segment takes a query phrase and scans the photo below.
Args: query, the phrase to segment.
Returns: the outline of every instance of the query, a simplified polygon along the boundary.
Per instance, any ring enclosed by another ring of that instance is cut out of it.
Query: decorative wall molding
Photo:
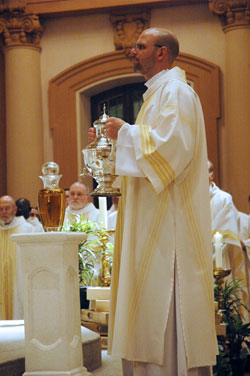
[[[104,13],[108,13],[119,10],[126,12],[128,8],[133,9],[145,7],[149,9],[172,7],[173,6],[181,6],[185,5],[207,3],[209,0],[132,0],[116,0],[118,1],[110,0],[107,1],[103,0],[27,0],[27,5],[26,9],[27,13],[33,13],[45,17],[58,17],[68,15],[86,14]]]
[[[26,14],[23,10],[16,11],[11,12],[2,12],[0,19],[0,34],[2,37],[2,47],[23,46],[27,46],[40,47],[40,42],[43,29],[39,21],[39,16],[32,14]]]
[[[228,28],[243,26],[250,26],[250,0],[209,0],[209,7],[211,12],[219,16],[221,22],[224,27],[224,31],[228,31]]]
[[[0,7],[0,12],[5,11],[3,12],[23,11],[25,10],[27,2],[27,0],[5,0],[1,2]]]
[[[136,42],[139,36],[143,31],[149,27],[150,23],[151,14],[149,10],[139,10],[136,12],[131,12],[124,14],[119,14],[115,13],[111,14],[110,19],[113,27],[114,35],[114,44],[116,50],[125,50],[124,52],[128,55],[131,48]]]

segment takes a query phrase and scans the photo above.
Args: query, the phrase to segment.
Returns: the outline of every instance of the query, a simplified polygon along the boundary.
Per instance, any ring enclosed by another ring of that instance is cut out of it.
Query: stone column
[[[5,55],[6,115],[6,143],[7,165],[7,193],[15,198],[24,197],[29,198],[34,206],[37,202],[37,195],[41,185],[39,177],[43,160],[43,133],[40,64],[40,38],[42,31],[37,15],[30,15],[19,9],[8,10],[0,16],[0,33],[4,42],[2,47]]]
[[[83,365],[81,333],[79,283],[78,268],[78,244],[87,236],[82,233],[47,232],[34,234],[12,234],[11,239],[17,243],[20,248],[20,253],[24,301],[25,339],[25,371],[24,376],[47,376],[51,375],[66,376],[74,376],[91,375]]]
[[[250,15],[249,1],[245,0],[210,0],[210,8],[212,12],[219,16],[221,20],[225,37],[225,44],[226,48],[225,53],[226,70],[225,75],[225,116],[226,140],[227,148],[226,153],[227,171],[226,188],[233,196],[234,202],[239,210],[249,212],[248,201],[248,197],[250,193],[250,129],[249,125],[250,113]]]

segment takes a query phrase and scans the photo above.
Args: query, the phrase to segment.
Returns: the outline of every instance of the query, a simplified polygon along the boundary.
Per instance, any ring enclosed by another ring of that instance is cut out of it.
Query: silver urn
[[[105,197],[120,196],[120,193],[118,189],[113,187],[112,185],[116,178],[115,171],[116,147],[116,141],[111,139],[106,136],[106,129],[105,125],[107,120],[109,117],[106,113],[106,109],[104,104],[103,113],[99,119],[94,122],[93,125],[96,130],[96,137],[94,141],[89,144],[82,150],[84,166],[83,167],[83,174],[80,176],[90,176],[94,178],[98,184],[95,190],[91,194],[91,196],[98,196]]]

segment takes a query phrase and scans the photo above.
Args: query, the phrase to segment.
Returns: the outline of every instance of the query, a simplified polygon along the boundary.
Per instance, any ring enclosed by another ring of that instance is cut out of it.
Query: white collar
[[[76,210],[72,209],[69,205],[66,209],[67,213],[73,214],[74,215],[78,215],[85,214],[91,211],[93,211],[94,208],[95,210],[95,205],[94,207],[93,203],[88,203],[84,208]]]
[[[26,223],[26,222],[23,216],[19,216],[21,217],[14,217],[14,218],[11,223],[4,225],[5,224],[0,224],[0,230],[7,230],[18,227],[23,224]]]
[[[218,191],[219,189],[215,183],[213,181],[210,185],[209,183],[209,188],[210,198],[214,196]]]
[[[155,81],[156,83],[156,80],[165,74],[168,70],[167,68],[167,70],[163,70],[159,72],[149,79],[145,84],[146,87],[147,85],[147,89],[148,88],[154,84]]]

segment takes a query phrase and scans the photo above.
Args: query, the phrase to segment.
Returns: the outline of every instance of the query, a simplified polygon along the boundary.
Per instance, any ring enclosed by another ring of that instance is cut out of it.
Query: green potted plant
[[[243,310],[249,310],[242,302],[240,298],[242,294],[243,286],[240,280],[235,279],[225,283],[222,292],[223,301],[222,320],[226,325],[226,338],[224,346],[219,345],[219,354],[217,357],[217,363],[213,370],[215,376],[243,376],[246,362],[250,352],[250,323],[245,323],[243,320]],[[215,288],[215,300],[218,301],[218,290],[216,285]]]
[[[66,222],[63,227],[63,231],[78,232],[82,232],[88,235],[86,239],[80,243],[78,247],[79,261],[79,280],[81,285],[87,286],[94,285],[98,285],[99,282],[95,265],[97,262],[101,262],[101,251],[102,241],[103,237],[108,235],[106,231],[101,228],[99,223],[96,222],[86,221],[83,220],[82,216],[78,216],[75,221],[71,224]],[[107,257],[110,264],[112,267],[113,244],[109,242],[107,245]]]

